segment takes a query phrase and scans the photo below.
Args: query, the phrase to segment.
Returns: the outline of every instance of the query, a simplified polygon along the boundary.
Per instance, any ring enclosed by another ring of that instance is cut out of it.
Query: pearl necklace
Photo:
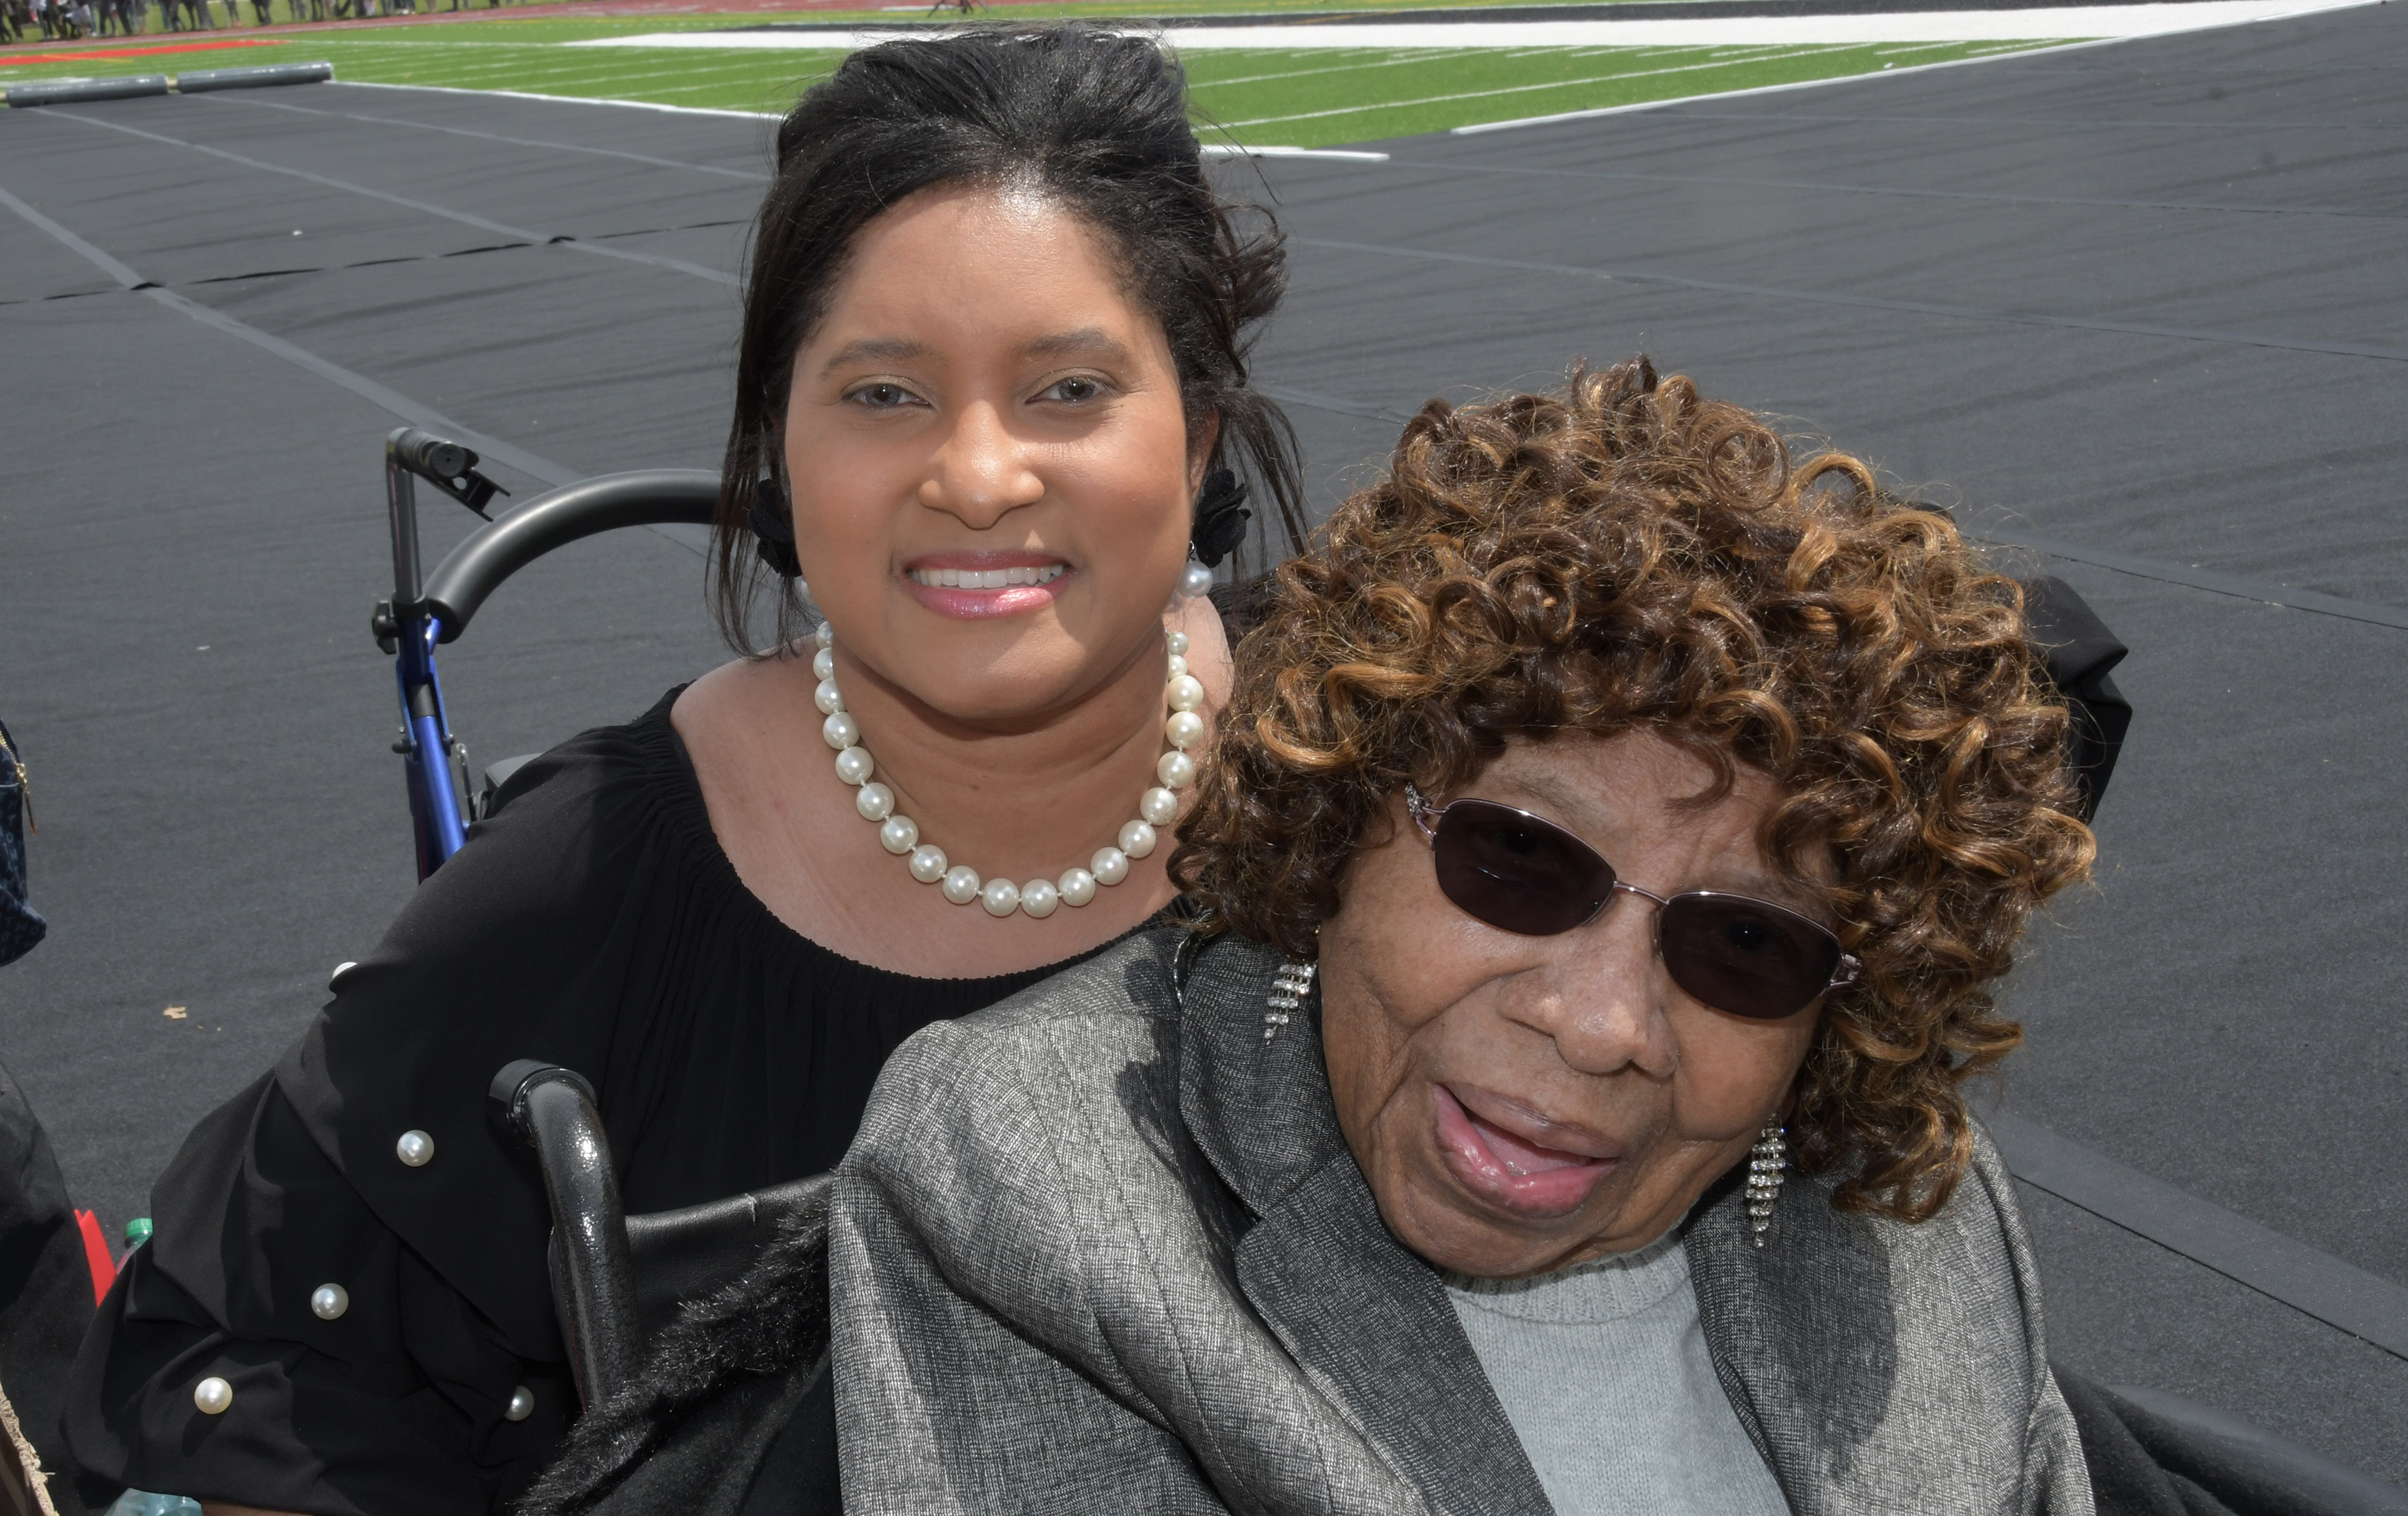
[[[862,817],[879,825],[880,841],[888,852],[905,858],[914,879],[938,886],[946,900],[961,906],[977,900],[993,917],[1007,917],[1016,911],[1035,918],[1047,917],[1061,905],[1082,906],[1094,899],[1098,887],[1115,886],[1128,876],[1131,860],[1149,856],[1158,845],[1158,830],[1177,819],[1179,792],[1194,783],[1197,766],[1187,751],[1203,738],[1203,686],[1187,670],[1188,637],[1179,630],[1167,632],[1168,716],[1163,730],[1169,748],[1156,763],[1159,786],[1147,789],[1138,804],[1139,816],[1120,828],[1116,844],[1097,850],[1087,867],[1068,869],[1056,879],[1036,878],[1020,885],[1005,878],[984,879],[968,865],[953,863],[940,847],[921,841],[915,821],[896,812],[892,788],[872,779],[875,760],[861,744],[857,721],[847,710],[834,677],[833,634],[824,622],[815,634],[815,702],[825,717],[822,736],[836,752],[837,776],[855,789],[855,809]]]

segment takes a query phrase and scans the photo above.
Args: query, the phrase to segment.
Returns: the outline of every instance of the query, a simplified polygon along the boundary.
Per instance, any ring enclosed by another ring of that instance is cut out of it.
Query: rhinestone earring
[[[1290,1022],[1293,1014],[1300,1009],[1317,974],[1317,962],[1287,962],[1275,975],[1268,1000],[1268,1008],[1265,1016],[1264,1041],[1268,1044]]]
[[[1763,1249],[1776,1201],[1784,1181],[1787,1158],[1785,1130],[1776,1118],[1769,1119],[1750,1151],[1749,1174],[1745,1190],[1752,1241],[1756,1248]]]

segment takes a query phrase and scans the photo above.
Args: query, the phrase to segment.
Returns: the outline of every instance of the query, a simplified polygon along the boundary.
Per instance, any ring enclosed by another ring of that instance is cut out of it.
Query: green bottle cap
[[[124,1239],[129,1246],[137,1246],[152,1237],[153,1229],[151,1219],[145,1217],[137,1217],[129,1220],[124,1226]]]

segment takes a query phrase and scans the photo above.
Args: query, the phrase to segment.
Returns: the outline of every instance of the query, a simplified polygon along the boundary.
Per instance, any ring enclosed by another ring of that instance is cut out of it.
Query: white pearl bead
[[[1187,634],[1179,630],[1170,630],[1166,637],[1166,644],[1169,654],[1175,656],[1184,656],[1190,649],[1190,641]]]
[[[826,681],[833,678],[835,664],[831,646],[824,641],[813,655],[812,668],[814,675],[818,680]]]
[[[425,1131],[413,1129],[403,1133],[398,1139],[395,1146],[396,1156],[406,1166],[422,1167],[430,1162],[435,1153],[435,1141]]]
[[[1168,696],[1170,708],[1176,712],[1194,712],[1203,704],[1205,692],[1201,683],[1193,676],[1182,672],[1168,681]]]
[[[874,760],[865,748],[856,745],[845,748],[838,752],[835,760],[836,772],[840,780],[849,785],[859,786],[866,783],[874,772]]]
[[[1018,906],[1023,913],[1034,918],[1044,918],[1054,913],[1060,902],[1060,891],[1054,882],[1040,878],[1028,881],[1020,888]]]
[[[822,678],[815,688],[814,702],[824,715],[832,715],[846,709],[837,684],[832,678]]]
[[[855,808],[865,820],[882,821],[894,812],[895,798],[891,788],[880,783],[870,782],[863,785],[856,793]]]
[[[910,856],[909,867],[915,879],[924,884],[934,884],[945,877],[949,867],[949,859],[943,850],[936,845],[924,844],[915,847]]]
[[[1118,837],[1119,850],[1129,859],[1140,859],[1150,855],[1156,845],[1157,836],[1154,827],[1142,820],[1132,820],[1122,828]]]
[[[1116,847],[1106,847],[1098,851],[1091,860],[1090,871],[1095,881],[1103,886],[1114,886],[1125,879],[1129,871],[1129,862],[1123,851]]]
[[[1194,782],[1197,772],[1197,766],[1194,759],[1184,753],[1174,751],[1163,755],[1157,764],[1157,775],[1164,786],[1173,790],[1183,789]]]
[[[1176,820],[1179,807],[1178,796],[1170,788],[1157,787],[1147,790],[1140,799],[1139,809],[1141,819],[1157,827],[1168,826]]]
[[[194,1387],[193,1399],[196,1408],[205,1414],[213,1416],[222,1414],[230,1408],[233,1397],[232,1387],[226,1379],[212,1376],[202,1379]]]
[[[813,637],[815,646],[824,649],[831,647],[834,640],[832,628],[826,621],[823,620],[814,630]]]
[[[1165,738],[1173,747],[1183,751],[1200,740],[1204,730],[1202,719],[1192,711],[1182,710],[1175,713],[1165,722]],[[831,721],[849,718],[830,717]]]
[[[1017,886],[1008,879],[997,878],[986,882],[979,891],[982,905],[989,915],[999,918],[1011,916],[1020,906],[1020,892]]]
[[[535,1398],[527,1386],[520,1385],[515,1388],[503,1412],[504,1419],[513,1422],[523,1422],[531,1415],[535,1408]]]
[[[956,865],[945,874],[940,888],[947,900],[957,904],[967,904],[982,893],[982,881],[980,875],[968,865]]]
[[[856,720],[848,713],[840,712],[827,715],[823,725],[823,738],[830,747],[840,751],[856,744],[859,740],[859,729]]]
[[[1175,677],[1188,673],[1189,670],[1186,657],[1173,653],[1168,659],[1168,677]]]
[[[1072,868],[1058,878],[1057,887],[1063,902],[1074,907],[1082,906],[1094,899],[1097,887],[1096,877],[1087,869]]]
[[[313,1314],[322,1321],[334,1321],[342,1317],[348,1310],[350,1299],[347,1290],[339,1283],[326,1283],[320,1286],[310,1294],[309,1303]]]
[[[1213,571],[1199,562],[1191,561],[1182,574],[1180,585],[1180,593],[1191,599],[1204,597],[1213,586]]]
[[[908,855],[914,851],[918,839],[917,824],[906,816],[895,815],[889,816],[881,827],[880,839],[882,845],[889,853],[899,856]]]

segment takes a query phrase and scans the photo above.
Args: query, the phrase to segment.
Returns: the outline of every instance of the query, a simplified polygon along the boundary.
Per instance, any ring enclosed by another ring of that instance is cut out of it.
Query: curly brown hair
[[[1435,795],[1466,786],[1513,740],[1651,729],[1707,758],[1728,787],[1738,761],[1770,774],[1786,797],[1766,823],[1766,854],[1795,884],[1826,899],[1862,976],[1828,999],[1789,1120],[1801,1168],[1850,1169],[1835,1198],[1842,1207],[1919,1221],[1944,1206],[1970,1160],[1972,1139],[1960,1085],[2020,1045],[2021,1027],[1998,1015],[1993,990],[2034,907],[2086,874],[2094,850],[2067,766],[2069,717],[2027,635],[2020,585],[1986,568],[1946,516],[1888,494],[1860,460],[1830,452],[1799,464],[1765,422],[1639,358],[1598,373],[1576,367],[1564,391],[1458,409],[1435,400],[1405,427],[1385,479],[1348,499],[1268,589],[1264,618],[1238,649],[1239,676],[1171,868],[1214,927],[1312,957],[1317,926],[1336,913],[1347,865],[1408,781]]]

